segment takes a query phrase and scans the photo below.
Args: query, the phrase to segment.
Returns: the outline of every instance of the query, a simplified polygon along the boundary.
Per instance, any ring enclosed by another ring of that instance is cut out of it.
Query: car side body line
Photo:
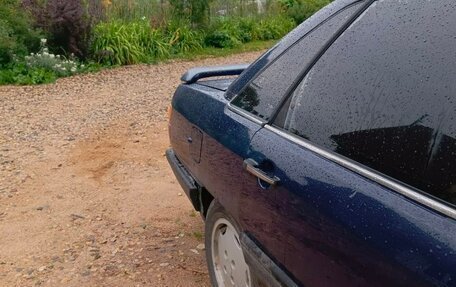
[[[249,236],[249,235],[244,232],[240,234],[240,241],[244,254],[247,263],[249,264],[250,268],[254,269],[255,273],[259,275],[272,287],[298,287],[298,285],[265,253],[261,249]]]
[[[321,148],[306,140],[293,135],[270,125],[265,125],[266,129],[279,135],[290,141],[299,145],[323,157],[363,176],[377,183],[397,192],[402,195],[414,201],[430,208],[437,212],[442,214],[452,219],[456,219],[456,209],[453,208],[443,203],[436,199],[431,198],[429,195],[425,195],[418,191],[399,183],[388,177],[380,174],[368,168],[355,163],[339,155],[333,153]]]
[[[251,114],[240,108],[231,104],[231,102],[230,101],[227,105],[227,108],[233,112],[255,123],[264,126],[266,123],[267,122],[262,119]]]

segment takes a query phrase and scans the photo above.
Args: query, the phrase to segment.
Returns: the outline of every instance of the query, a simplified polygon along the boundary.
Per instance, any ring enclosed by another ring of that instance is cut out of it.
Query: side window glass
[[[386,0],[378,2],[372,6],[340,36],[308,73],[292,95],[283,123],[285,129],[320,146],[333,151],[449,202],[456,203],[456,118],[456,82],[454,78],[456,71],[456,54],[453,49],[456,45],[456,3],[451,0],[433,2],[418,0],[413,2]]]
[[[358,3],[347,7],[324,22],[319,26],[292,46],[283,54],[263,71],[232,101],[232,105],[239,107],[265,120],[269,119],[274,111],[289,88],[299,75],[311,62],[314,58],[337,31],[357,10],[362,2],[356,2]]]

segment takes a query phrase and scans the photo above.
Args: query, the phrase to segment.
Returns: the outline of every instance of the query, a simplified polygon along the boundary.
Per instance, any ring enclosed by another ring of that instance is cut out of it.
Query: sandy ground
[[[166,108],[183,72],[193,66],[251,62],[260,54],[256,52],[220,58],[152,65],[130,66],[62,79],[55,84],[31,87],[0,86],[0,286],[209,286],[209,281],[204,257],[203,224],[199,214],[195,213],[168,166],[164,153],[169,144],[167,135]]]

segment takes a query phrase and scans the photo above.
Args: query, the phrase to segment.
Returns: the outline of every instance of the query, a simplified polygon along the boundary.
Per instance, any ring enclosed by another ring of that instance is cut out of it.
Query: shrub
[[[26,64],[28,68],[35,69],[42,69],[53,72],[57,77],[69,76],[74,74],[85,68],[84,65],[79,64],[77,60],[74,57],[66,58],[63,56],[50,53],[46,45],[46,39],[41,39],[42,49],[36,54],[32,53],[28,56],[25,57]]]
[[[187,1],[177,0],[170,0],[171,10],[174,18],[177,19],[182,20],[182,19],[190,21],[193,27],[203,28],[206,27],[210,19],[209,11],[210,5],[210,0],[191,0]]]
[[[279,0],[287,16],[291,18],[298,24],[302,22],[311,16],[320,9],[330,3],[333,0]]]
[[[285,35],[290,31],[296,26],[295,22],[291,19],[287,17],[283,16],[276,16],[278,17],[273,17],[261,20],[258,24],[257,31],[258,35],[256,40],[272,40],[279,39]]]
[[[134,64],[144,62],[149,62],[158,59],[166,58],[169,54],[170,46],[166,41],[165,36],[161,30],[151,28],[147,21],[121,22],[123,21],[113,21],[105,23],[101,23],[96,26],[94,30],[94,35],[92,49],[93,55],[97,61],[104,64],[115,65]]]
[[[202,34],[198,31],[191,29],[189,23],[171,22],[167,27],[165,33],[169,39],[168,38],[168,42],[171,48],[170,53],[175,54],[180,54],[187,53],[191,51],[196,51],[202,49],[203,43],[203,39]]]
[[[3,0],[0,4],[0,68],[10,63],[13,59],[14,55],[22,56],[39,47],[40,34],[31,28],[31,24],[29,21],[29,15],[20,8],[17,0]]]
[[[41,39],[41,50],[37,53],[29,53],[31,54],[22,58],[17,58],[3,69],[0,69],[0,84],[34,84],[49,83],[54,81],[59,77],[69,76],[81,72],[85,70],[85,66],[81,64],[74,58],[66,58],[63,56],[50,53],[46,45],[46,39]]]
[[[205,45],[210,46],[218,48],[230,48],[235,47],[240,45],[240,41],[228,31],[226,30],[217,30],[210,32],[205,38]]]
[[[99,0],[73,0],[69,1],[63,0],[48,0],[44,1],[38,0],[23,0],[24,6],[34,15],[35,25],[45,31],[49,37],[51,49],[55,51],[62,52],[62,50],[68,53],[72,53],[81,58],[87,57],[91,38],[92,27],[100,20],[104,17],[104,12],[102,4]]]
[[[239,44],[257,40],[268,40],[279,39],[296,26],[292,19],[282,16],[275,16],[262,19],[253,17],[241,18],[221,18],[214,22],[205,38],[206,45],[221,48],[238,46]]]

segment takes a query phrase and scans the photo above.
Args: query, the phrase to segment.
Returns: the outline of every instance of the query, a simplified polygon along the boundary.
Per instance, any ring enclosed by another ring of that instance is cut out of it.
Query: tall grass
[[[189,26],[175,23],[172,22],[163,28],[152,28],[148,21],[139,20],[128,22],[113,20],[113,21],[102,23],[95,27],[92,47],[94,56],[101,63],[111,65],[120,65],[153,62],[157,60],[168,58],[173,54],[180,54],[198,50],[202,48],[202,35],[197,31],[192,30]]]
[[[143,21],[123,22],[118,20],[114,20],[109,22],[101,23],[95,27],[94,31],[92,48],[94,56],[101,63],[112,65],[134,64],[144,62],[150,62],[156,59],[164,58],[169,55],[169,45],[161,31],[157,30],[151,29],[147,21]]]

